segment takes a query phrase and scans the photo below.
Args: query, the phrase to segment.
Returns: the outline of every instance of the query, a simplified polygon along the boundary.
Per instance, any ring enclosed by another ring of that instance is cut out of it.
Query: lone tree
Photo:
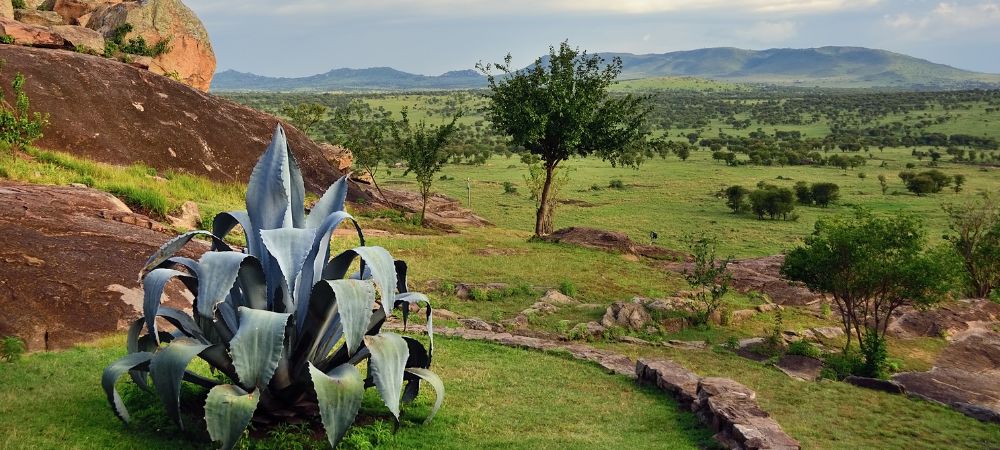
[[[440,126],[428,126],[423,120],[412,127],[405,107],[402,113],[402,117],[397,126],[393,127],[392,132],[401,157],[407,162],[407,168],[403,176],[413,172],[419,185],[422,202],[420,218],[421,227],[425,225],[425,216],[427,203],[435,175],[448,160],[450,155],[445,151],[446,144],[456,130],[456,121],[461,116],[460,112],[453,116],[450,123]]]
[[[9,146],[10,154],[14,155],[16,151],[22,150],[36,140],[43,136],[43,131],[49,122],[49,115],[30,111],[30,104],[29,99],[24,89],[26,79],[22,73],[16,73],[11,83],[12,102],[7,100],[4,96],[4,90],[0,88],[0,142]],[[6,61],[0,59],[0,72],[4,68]]]
[[[959,205],[945,205],[944,209],[950,220],[950,227],[954,234],[947,237],[962,259],[967,278],[974,296],[984,298],[990,295],[991,291],[1000,287],[1000,201],[994,196],[986,195],[981,201]]]
[[[547,62],[539,57],[531,67],[521,70],[513,69],[509,53],[502,64],[477,64],[477,68],[487,77],[489,88],[486,116],[498,132],[510,136],[513,145],[539,158],[546,173],[536,215],[535,236],[551,234],[553,213],[549,199],[553,177],[559,164],[571,157],[596,155],[615,166],[620,165],[637,167],[644,158],[652,155],[652,149],[644,142],[649,131],[645,122],[652,109],[646,102],[646,98],[629,95],[613,96],[607,91],[622,71],[622,61],[617,57],[603,67],[603,59],[571,47],[566,41],[557,48],[551,46]],[[494,76],[493,68],[502,73]]]
[[[332,119],[334,124],[335,131],[326,138],[332,142],[345,147],[351,151],[353,159],[352,164],[367,173],[380,196],[385,197],[377,183],[376,177],[382,162],[390,162],[390,153],[389,142],[395,124],[391,117],[391,112],[387,111],[381,106],[375,109],[362,100],[354,100],[344,107],[336,109]]]
[[[832,294],[838,308],[847,337],[845,352],[850,349],[852,337],[857,337],[865,360],[861,375],[876,376],[884,374],[885,356],[885,334],[893,312],[904,305],[924,307],[940,302],[952,286],[955,276],[953,251],[945,248],[927,251],[925,234],[918,219],[910,215],[878,216],[860,208],[855,216],[829,218],[817,221],[813,235],[807,238],[805,245],[790,251],[781,269],[782,275],[789,279],[803,282],[811,289]]]

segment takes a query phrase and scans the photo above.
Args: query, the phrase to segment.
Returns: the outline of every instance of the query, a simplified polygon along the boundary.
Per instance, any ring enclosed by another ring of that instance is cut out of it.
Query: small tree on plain
[[[698,324],[707,324],[710,318],[722,305],[724,296],[728,291],[733,277],[727,268],[732,258],[718,259],[716,255],[716,241],[704,236],[687,236],[686,240],[690,251],[694,258],[694,264],[691,270],[685,270],[683,274],[686,280],[695,292],[695,312],[694,321]]]
[[[385,199],[377,182],[378,171],[382,163],[388,163],[391,157],[390,140],[395,125],[390,112],[381,107],[374,109],[364,101],[354,100],[345,107],[336,109],[333,117],[335,132],[332,136],[332,142],[343,146],[352,152],[352,164],[367,173],[377,191]]]
[[[559,164],[573,156],[597,155],[614,166],[621,165],[637,167],[653,151],[644,141],[649,132],[645,119],[651,111],[644,98],[631,95],[612,96],[608,90],[622,72],[622,62],[618,57],[602,68],[603,61],[598,55],[589,55],[563,42],[558,48],[550,47],[548,60],[537,59],[531,68],[519,70],[512,66],[509,54],[502,63],[484,65],[480,62],[476,67],[486,75],[489,89],[486,116],[497,131],[510,137],[515,146],[540,158],[545,177],[536,214],[535,236],[543,236],[552,232],[551,185]],[[494,76],[493,68],[502,73]]]
[[[750,193],[750,191],[742,186],[734,185],[725,189],[724,193],[726,197],[726,205],[736,214],[746,211],[750,207],[747,203],[747,198]]]
[[[407,168],[403,176],[413,172],[419,185],[422,202],[420,217],[420,225],[425,227],[425,220],[426,208],[435,176],[447,161],[449,156],[444,150],[449,138],[456,132],[456,122],[461,113],[456,114],[448,124],[440,126],[427,125],[423,120],[411,127],[407,112],[404,108],[402,112],[402,118],[398,125],[392,129],[395,142],[400,154],[407,164]]]
[[[811,186],[811,197],[818,206],[825,207],[834,202],[839,198],[839,188],[838,184],[825,182],[823,183],[816,183]]]
[[[992,291],[1000,286],[1000,203],[995,196],[986,195],[982,200],[961,205],[947,205],[943,207],[950,220],[950,229],[954,234],[946,237],[961,257],[965,271],[973,296],[983,298],[988,297]]]
[[[328,107],[318,103],[301,103],[296,105],[287,105],[281,108],[280,113],[288,118],[292,125],[302,132],[307,134],[310,129],[326,117],[329,111]]]
[[[855,215],[817,220],[813,235],[807,239],[805,245],[789,252],[780,271],[785,278],[805,283],[812,290],[833,294],[847,337],[845,351],[849,350],[853,337],[862,345],[867,367],[872,370],[867,376],[877,376],[884,366],[884,338],[893,312],[903,306],[927,307],[943,300],[955,280],[953,251],[946,248],[927,250],[925,233],[918,218],[908,215],[881,216],[859,209]]]

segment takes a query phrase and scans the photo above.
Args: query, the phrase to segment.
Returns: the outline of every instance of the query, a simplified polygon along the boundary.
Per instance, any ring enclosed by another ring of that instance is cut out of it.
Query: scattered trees
[[[807,239],[805,245],[790,251],[781,269],[782,275],[789,279],[803,282],[811,289],[832,294],[848,337],[845,352],[850,349],[852,337],[857,339],[865,359],[861,376],[884,376],[886,358],[884,338],[892,313],[903,305],[928,306],[941,301],[952,286],[955,278],[953,251],[947,248],[928,250],[925,233],[919,220],[911,215],[880,216],[859,208],[855,215],[817,220],[813,235]]]
[[[462,113],[456,113],[448,124],[440,126],[428,126],[423,120],[415,126],[411,126],[406,109],[402,113],[402,117],[398,125],[392,128],[392,133],[401,157],[407,162],[407,168],[403,176],[413,172],[419,185],[422,202],[420,218],[420,224],[424,227],[427,202],[435,175],[447,161],[449,155],[443,150],[448,140],[455,131],[457,119]]]
[[[1000,203],[995,196],[986,195],[982,200],[961,205],[945,205],[944,209],[950,220],[950,228],[954,234],[946,237],[961,257],[972,296],[984,298],[1000,286]]]
[[[540,158],[545,172],[545,181],[540,192],[535,227],[535,236],[547,235],[552,231],[551,184],[559,164],[572,156],[596,155],[614,165],[638,166],[651,150],[644,140],[649,132],[645,121],[652,108],[645,104],[646,98],[631,95],[611,96],[607,90],[622,72],[622,62],[618,57],[602,68],[603,61],[598,55],[589,55],[562,42],[558,49],[550,47],[548,61],[538,58],[532,67],[521,70],[513,68],[509,53],[503,63],[485,65],[481,63],[476,66],[487,78],[489,90],[485,115],[497,131],[510,137],[513,144],[524,151]],[[502,73],[494,76],[492,69]]]

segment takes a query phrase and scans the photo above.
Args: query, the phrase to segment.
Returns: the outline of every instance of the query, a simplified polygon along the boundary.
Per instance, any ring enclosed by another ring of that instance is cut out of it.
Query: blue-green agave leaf
[[[348,177],[344,176],[330,186],[324,194],[312,209],[306,220],[305,228],[321,228],[320,226],[327,217],[335,212],[344,211],[347,194],[347,181]]]
[[[180,417],[180,385],[189,364],[192,359],[209,346],[187,338],[181,338],[174,341],[154,354],[150,362],[149,371],[152,378],[154,387],[169,416],[183,429],[183,424]]]
[[[207,319],[215,319],[216,305],[225,301],[227,296],[234,285],[245,260],[253,258],[249,255],[237,252],[206,252],[199,261],[199,270],[197,274],[199,283],[196,301],[197,314]]]
[[[259,239],[259,231],[288,227],[292,227],[291,186],[290,166],[286,137],[283,129],[280,124],[276,128],[270,144],[253,169],[247,188],[246,201],[247,211],[252,229],[247,231],[248,239]]]
[[[128,411],[115,387],[117,381],[125,372],[135,370],[144,370],[148,369],[149,362],[153,355],[153,353],[143,352],[129,354],[115,361],[105,368],[102,377],[102,386],[105,392],[110,405],[118,418],[127,423],[130,419]]]
[[[288,149],[290,192],[292,219],[292,225],[296,228],[303,228],[307,227],[304,207],[305,203],[305,195],[304,182],[300,168],[292,152]]]
[[[301,333],[304,319],[304,312],[309,309],[309,299],[312,293],[311,289],[316,283],[316,275],[322,272],[329,258],[329,252],[331,233],[345,220],[351,220],[358,229],[358,223],[347,212],[339,211],[331,214],[325,218],[318,228],[311,247],[301,268],[299,284],[301,289],[296,293],[297,301],[297,328]],[[360,241],[363,243],[363,236]]]
[[[182,234],[170,240],[166,243],[148,259],[140,274],[140,278],[147,272],[152,270],[168,259],[172,257],[194,238],[198,236],[207,236],[212,238],[213,242],[213,246],[225,251],[230,251],[231,249],[223,240],[213,234],[206,231],[198,230]]]
[[[395,299],[395,291],[397,287],[397,279],[394,261],[390,253],[382,247],[374,246],[360,247],[353,249],[363,260],[367,271],[370,271],[373,280],[380,290],[382,302],[388,304]]]
[[[352,364],[342,364],[326,374],[309,363],[309,370],[318,401],[321,417],[329,442],[335,449],[354,421],[360,408],[364,394],[364,381],[359,370]]]
[[[195,339],[203,343],[207,343],[207,340],[203,332],[193,319],[185,312],[172,308],[160,305],[155,316],[162,317],[172,325],[185,336]]]
[[[158,336],[155,319],[159,310],[161,299],[167,283],[172,279],[176,277],[184,278],[190,276],[182,272],[170,269],[154,269],[146,275],[143,281],[144,298],[143,305],[144,316],[149,334],[154,336]]]
[[[308,263],[306,257],[309,253],[316,235],[316,229],[280,228],[282,229],[264,230],[260,233],[266,250],[276,262],[286,286],[285,292],[285,311],[295,311],[294,307],[296,295],[296,281],[304,263]],[[304,289],[312,289],[311,285],[303,288]]]
[[[236,225],[240,225],[244,232],[247,243],[247,251],[251,254],[259,257],[259,249],[254,246],[258,241],[251,237],[252,228],[250,218],[246,211],[231,211],[229,212],[223,212],[216,215],[213,221],[213,234],[222,240],[234,229]],[[213,246],[213,250],[220,250],[218,249]]]
[[[337,305],[337,312],[340,322],[343,326],[345,343],[349,354],[354,354],[363,342],[363,338],[368,328],[375,304],[375,291],[371,282],[352,280],[321,281],[329,285],[333,290]],[[325,330],[328,323],[325,323],[321,330],[321,336],[326,334]]]
[[[244,388],[263,387],[267,386],[277,368],[283,352],[285,335],[285,330],[290,314],[251,309],[244,307],[239,307],[240,326],[230,345],[230,350],[234,365],[241,384]]]
[[[399,424],[401,393],[405,366],[409,356],[407,343],[402,337],[393,333],[383,333],[373,336],[364,336],[365,345],[371,353],[371,358],[369,364],[369,372],[373,379],[375,386],[387,407]]]
[[[215,442],[220,442],[222,450],[230,450],[236,445],[250,421],[257,407],[260,397],[260,392],[248,393],[236,385],[219,385],[210,390],[205,403],[205,418],[210,438]]]
[[[429,424],[440,408],[444,398],[444,386],[442,380],[435,374],[429,370],[424,368],[409,368],[405,371],[412,374],[426,381],[434,388],[436,395],[436,399],[430,413],[424,422],[425,425]]]

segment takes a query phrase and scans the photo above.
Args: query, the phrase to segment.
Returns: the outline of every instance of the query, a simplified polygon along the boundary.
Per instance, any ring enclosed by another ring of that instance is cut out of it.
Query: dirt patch
[[[551,234],[542,238],[543,241],[573,245],[616,253],[631,255],[642,256],[650,259],[683,261],[691,259],[689,255],[657,246],[638,244],[623,233],[584,227],[571,227],[558,230]]]
[[[428,200],[425,219],[430,226],[437,229],[451,232],[463,227],[485,227],[494,225],[483,218],[474,214],[457,200],[442,194],[432,194]],[[371,198],[374,205],[390,208],[413,214],[419,214],[422,208],[422,200],[419,194],[415,192],[382,188],[380,194],[373,186],[362,184],[358,185],[367,197]]]
[[[77,343],[91,340],[104,334],[125,329],[139,316],[142,294],[137,274],[149,256],[172,236],[158,231],[163,227],[150,227],[154,222],[146,217],[122,211],[105,193],[86,188],[23,185],[0,181],[0,264],[0,336],[15,335],[24,340],[31,351],[65,348]],[[172,285],[165,299],[167,305],[177,308],[190,308],[190,298]],[[184,256],[193,257],[208,247],[196,244],[188,247],[201,250],[184,252]]]

